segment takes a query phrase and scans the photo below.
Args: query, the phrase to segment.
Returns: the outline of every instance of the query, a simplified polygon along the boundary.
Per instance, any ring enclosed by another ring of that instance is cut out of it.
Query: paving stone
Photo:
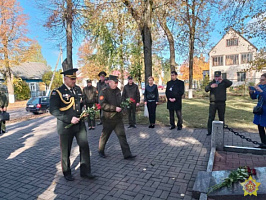
[[[138,129],[126,129],[127,139],[131,149],[132,153],[138,155],[134,161],[124,160],[117,137],[114,132],[110,137],[106,147],[107,158],[103,159],[98,156],[97,152],[98,148],[99,136],[103,127],[98,125],[94,131],[88,131],[88,138],[91,154],[91,161],[92,173],[97,175],[97,179],[91,181],[80,178],[79,173],[79,149],[76,140],[74,139],[70,158],[71,162],[71,169],[76,181],[71,182],[67,182],[64,178],[61,170],[59,136],[56,132],[56,119],[50,115],[36,119],[7,125],[8,133],[0,136],[0,146],[1,150],[0,161],[1,165],[0,170],[1,175],[0,180],[3,184],[1,188],[0,197],[8,199],[16,199],[20,193],[29,198],[41,199],[41,197],[48,199],[106,199],[110,200],[115,199],[165,199],[175,197],[179,199],[185,198],[180,196],[180,190],[189,197],[193,186],[192,183],[195,179],[197,172],[202,169],[206,170],[210,148],[210,138],[206,136],[206,129],[184,129],[178,134],[174,131],[170,131],[167,127],[159,126],[152,130],[146,126],[138,125]],[[263,162],[259,157],[255,157],[248,162]],[[140,137],[141,133],[147,135],[147,138]]]

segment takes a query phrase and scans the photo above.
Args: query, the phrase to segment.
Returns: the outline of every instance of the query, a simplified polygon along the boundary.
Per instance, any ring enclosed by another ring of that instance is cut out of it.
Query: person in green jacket
[[[222,71],[215,71],[214,74],[215,77],[214,78],[205,88],[206,93],[207,92],[210,92],[210,98],[209,115],[207,127],[208,131],[207,135],[211,135],[212,131],[212,122],[213,122],[215,118],[216,110],[218,110],[219,121],[223,121],[224,122],[225,109],[226,105],[225,103],[226,99],[226,89],[232,85],[232,83],[230,80],[226,79],[222,79],[221,72]]]
[[[103,124],[103,128],[102,133],[100,137],[99,144],[99,150],[98,152],[100,157],[104,158],[106,157],[105,152],[105,147],[108,140],[110,136],[113,131],[115,132],[119,140],[120,145],[123,153],[124,159],[133,159],[137,156],[131,154],[131,151],[126,137],[124,125],[121,112],[122,110],[121,105],[121,101],[122,97],[121,94],[121,90],[117,87],[118,81],[117,76],[110,75],[109,78],[109,87],[102,90],[99,95],[99,99],[102,111],[102,116],[101,116]]]
[[[9,102],[7,97],[5,93],[5,89],[3,88],[1,88],[0,91],[0,113],[8,111],[7,110],[7,109]],[[1,121],[0,124],[0,134],[5,133],[6,131],[5,121]]]
[[[79,69],[67,69],[67,59],[62,64],[64,71],[60,74],[64,74],[64,84],[57,89],[53,90],[50,97],[50,113],[57,118],[57,131],[59,135],[60,139],[61,155],[61,163],[62,169],[64,176],[67,181],[73,181],[74,179],[71,173],[70,162],[70,156],[73,139],[75,136],[79,146],[80,156],[80,176],[84,178],[92,179],[96,177],[91,174],[90,155],[90,151],[88,143],[87,134],[85,126],[85,122],[79,118],[81,113],[82,107],[83,106],[81,102],[82,94],[81,88],[76,85],[76,71]],[[70,124],[74,124],[69,128],[65,127]]]

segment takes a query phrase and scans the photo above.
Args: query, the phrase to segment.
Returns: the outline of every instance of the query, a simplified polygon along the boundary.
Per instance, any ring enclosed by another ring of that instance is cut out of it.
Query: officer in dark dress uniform
[[[73,138],[76,137],[80,152],[80,176],[89,179],[93,179],[94,177],[91,173],[90,156],[90,152],[87,138],[87,134],[84,121],[80,121],[79,117],[81,113],[81,109],[82,107],[81,102],[82,92],[80,87],[75,85],[76,81],[76,71],[79,69],[68,69],[67,59],[62,64],[63,68],[63,72],[60,74],[64,74],[64,84],[57,89],[53,90],[50,97],[50,113],[57,118],[57,130],[60,138],[61,156],[61,163],[62,169],[65,179],[69,181],[73,181],[74,179],[71,173],[70,164],[70,155]],[[70,124],[75,124],[69,128],[64,128]]]
[[[104,158],[106,157],[104,152],[105,148],[105,146],[113,130],[116,134],[119,140],[123,155],[125,159],[132,159],[136,157],[132,155],[126,137],[125,130],[122,118],[121,110],[122,110],[120,106],[121,104],[121,90],[117,87],[118,81],[117,76],[110,75],[109,78],[109,87],[104,89],[100,92],[99,98],[102,111],[102,116],[103,128],[101,136],[99,142],[99,155]]]
[[[209,111],[208,126],[207,124],[208,131],[207,135],[211,135],[212,129],[212,123],[215,118],[216,112],[217,109],[218,111],[219,121],[223,121],[224,122],[225,109],[226,105],[225,103],[226,99],[226,89],[232,85],[232,83],[230,80],[226,79],[222,79],[221,75],[221,71],[215,71],[214,74],[214,80],[209,83],[205,88],[205,91],[208,92],[210,91],[210,102]]]

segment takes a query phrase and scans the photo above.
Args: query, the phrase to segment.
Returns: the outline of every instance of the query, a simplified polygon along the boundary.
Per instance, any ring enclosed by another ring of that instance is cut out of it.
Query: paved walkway
[[[216,151],[214,166],[213,170],[215,171],[222,170],[229,170],[236,169],[241,166],[248,166],[252,168],[257,167],[266,167],[266,155],[258,155],[239,153],[232,152],[218,151],[217,153]],[[225,137],[224,141],[225,145],[230,145],[244,147],[253,147],[257,146],[252,143],[242,139],[238,136],[237,136],[230,132],[226,131],[225,133]],[[246,137],[250,138],[254,141],[262,142],[261,141],[258,133],[251,133],[238,131],[238,132]]]
[[[182,131],[170,130],[166,127],[160,127],[158,126],[154,129],[150,129],[145,126],[140,126],[136,129],[131,129],[127,130],[127,136],[132,152],[138,157],[133,161],[124,160],[122,154],[116,135],[112,134],[107,145],[106,153],[108,157],[105,159],[99,157],[97,153],[97,148],[101,130],[101,126],[99,126],[93,131],[89,131],[88,137],[90,146],[91,153],[92,173],[97,176],[97,180],[85,180],[79,177],[79,150],[75,140],[73,144],[71,158],[73,174],[76,180],[72,182],[67,182],[62,175],[60,163],[60,155],[59,138],[56,132],[56,121],[54,117],[50,116],[8,125],[8,133],[0,136],[0,180],[1,186],[0,195],[0,199],[65,199],[104,199],[108,200],[117,199],[167,199],[171,200],[182,199],[188,200],[192,199],[192,188],[198,171],[205,171],[207,166],[210,148],[210,137],[206,137],[206,130],[200,129],[183,129]]]

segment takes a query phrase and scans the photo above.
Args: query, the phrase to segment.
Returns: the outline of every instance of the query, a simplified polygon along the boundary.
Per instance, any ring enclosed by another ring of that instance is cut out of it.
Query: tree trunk
[[[5,75],[7,86],[9,97],[9,101],[10,103],[14,103],[15,102],[14,93],[13,78],[13,74],[10,68],[9,58],[8,53],[8,41],[6,37],[4,37],[3,40],[3,49],[4,55],[5,71]]]
[[[189,43],[189,98],[190,98],[194,97],[192,95],[192,90],[193,74],[193,64],[194,48],[194,34],[193,30],[190,34]]]
[[[119,37],[120,47],[119,51],[120,63],[120,70],[121,78],[120,76],[121,80],[121,89],[123,92],[124,84],[124,65],[123,48],[123,26],[122,22],[123,24],[123,19],[121,15],[119,15],[119,19],[117,20],[119,20],[118,25]]]
[[[73,68],[72,55],[72,41],[73,43],[72,36],[72,29],[73,17],[72,12],[73,14],[73,5],[72,0],[67,0],[67,8],[66,21],[67,27],[66,31],[67,39],[67,56],[68,68],[71,69]]]
[[[144,55],[145,73],[145,83],[147,86],[148,82],[148,77],[151,76],[152,76],[152,38],[150,28],[146,25],[148,24],[144,24],[144,26],[142,32],[141,31],[143,44],[144,51]]]
[[[145,0],[145,7],[142,14],[139,14],[133,7],[133,6],[130,1],[126,0],[122,0],[122,1],[127,7],[132,16],[135,20],[138,25],[140,31],[142,36],[143,45],[144,53],[145,75],[145,83],[148,84],[148,80],[147,80],[149,76],[152,76],[152,40],[151,31],[152,9],[153,1],[151,0]]]
[[[173,36],[171,32],[167,26],[166,20],[164,19],[160,19],[160,17],[158,17],[160,25],[164,31],[167,37],[169,43],[170,55],[170,67],[171,71],[175,71],[175,65],[176,67],[175,59],[175,55],[174,40]]]
[[[13,78],[13,73],[12,73],[10,68],[9,67],[9,71],[6,72],[6,80],[8,92],[9,97],[9,101],[10,103],[14,103],[15,101],[14,91]]]

